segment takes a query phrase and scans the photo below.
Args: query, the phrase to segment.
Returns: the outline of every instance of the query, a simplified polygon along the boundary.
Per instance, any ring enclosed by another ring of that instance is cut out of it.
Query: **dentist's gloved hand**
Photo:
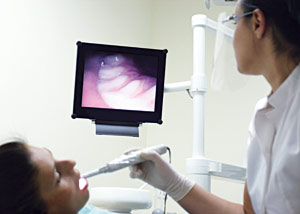
[[[166,192],[169,195],[176,201],[180,200],[191,190],[195,183],[189,180],[184,176],[178,173],[163,159],[162,159],[160,155],[154,151],[147,152],[142,152],[141,157],[147,161],[130,167],[130,177],[134,178],[138,178],[161,190]]]

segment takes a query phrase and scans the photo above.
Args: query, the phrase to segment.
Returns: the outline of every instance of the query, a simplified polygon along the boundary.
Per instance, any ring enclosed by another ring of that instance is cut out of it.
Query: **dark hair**
[[[46,213],[46,207],[40,196],[39,189],[36,179],[37,172],[37,168],[31,160],[29,152],[23,142],[10,142],[0,146],[0,214],[37,214]]]
[[[276,53],[283,53],[287,51],[289,52],[292,58],[296,58],[300,57],[300,0],[242,0],[241,5],[242,9],[246,12],[252,11],[255,9],[260,9],[264,14],[267,20],[267,24],[275,30],[272,34]]]

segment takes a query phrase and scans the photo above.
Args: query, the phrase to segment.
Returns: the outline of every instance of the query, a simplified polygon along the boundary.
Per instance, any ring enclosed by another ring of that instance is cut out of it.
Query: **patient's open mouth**
[[[87,178],[80,178],[79,181],[79,188],[80,190],[84,190],[87,189],[88,185],[88,183],[86,179]]]

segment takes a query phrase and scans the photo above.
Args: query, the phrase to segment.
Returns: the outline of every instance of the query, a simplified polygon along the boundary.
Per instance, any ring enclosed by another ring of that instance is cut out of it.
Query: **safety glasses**
[[[222,21],[223,24],[229,22],[233,22],[231,23],[236,24],[238,19],[240,19],[240,18],[248,16],[253,14],[253,11],[249,12],[248,12],[236,15],[229,16],[228,18]]]

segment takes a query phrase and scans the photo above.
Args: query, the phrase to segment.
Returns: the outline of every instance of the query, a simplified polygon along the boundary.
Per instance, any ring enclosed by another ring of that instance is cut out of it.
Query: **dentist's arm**
[[[243,206],[242,205],[233,203],[220,198],[208,192],[202,188],[197,185],[195,185],[191,190],[184,198],[177,202],[189,213],[194,214],[200,214],[204,213],[209,214],[244,214]]]
[[[238,204],[232,203],[222,199],[208,192],[194,183],[194,182],[189,180],[184,176],[178,173],[164,160],[154,151],[150,151],[148,152],[142,153],[142,157],[149,161],[146,161],[140,164],[130,167],[130,176],[133,178],[138,178],[150,184],[151,185],[164,191],[171,197],[176,201],[188,212],[192,214],[215,214],[244,214],[243,206]]]

